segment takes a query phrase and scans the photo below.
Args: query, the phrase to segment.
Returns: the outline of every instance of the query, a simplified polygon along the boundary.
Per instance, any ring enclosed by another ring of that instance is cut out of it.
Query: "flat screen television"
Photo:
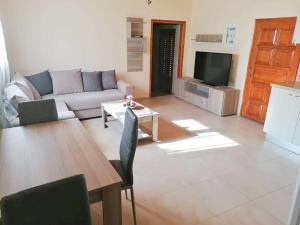
[[[206,84],[216,86],[228,86],[229,79],[230,75],[231,64],[232,58],[232,54],[221,53],[203,52],[196,52],[195,66],[194,71],[194,78],[197,79]]]

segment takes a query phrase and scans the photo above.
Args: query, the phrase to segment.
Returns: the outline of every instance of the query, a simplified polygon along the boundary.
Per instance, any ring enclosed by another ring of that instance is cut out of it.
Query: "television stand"
[[[239,96],[239,90],[230,87],[222,86],[214,86],[205,84],[198,80],[190,78],[177,78],[173,86],[173,92],[177,98],[181,99],[199,107],[208,111],[216,114],[222,116],[234,115],[237,113],[237,109]]]

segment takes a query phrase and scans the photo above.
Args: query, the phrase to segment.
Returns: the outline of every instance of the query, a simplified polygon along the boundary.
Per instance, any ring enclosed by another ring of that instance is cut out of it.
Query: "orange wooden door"
[[[280,82],[295,81],[297,70],[299,63],[299,48],[292,43],[297,17],[291,17],[289,18],[261,19],[256,19],[255,31],[249,60],[244,92],[242,109],[241,114],[246,117],[257,121],[263,123],[265,120],[270,94],[271,88],[270,84]]]

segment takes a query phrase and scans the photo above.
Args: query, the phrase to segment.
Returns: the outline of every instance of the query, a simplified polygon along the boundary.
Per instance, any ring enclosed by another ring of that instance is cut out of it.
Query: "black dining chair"
[[[127,200],[127,190],[130,189],[132,206],[133,213],[134,223],[136,225],[136,216],[135,203],[133,185],[133,170],[132,170],[134,158],[135,153],[138,139],[138,118],[130,108],[127,108],[125,115],[125,121],[120,146],[120,160],[112,160],[110,161],[112,165],[121,177],[123,181],[122,186],[122,190],[125,190],[126,198]]]
[[[58,120],[58,115],[55,100],[53,99],[48,99],[46,100],[35,101],[23,102],[18,105],[18,106],[20,121],[20,125],[22,126],[39,123],[45,122],[56,121]]]
[[[83,175],[77,175],[72,177],[50,183],[36,187],[5,197],[0,201],[0,205],[2,220],[2,225],[91,225],[91,219],[88,194],[85,179]]]

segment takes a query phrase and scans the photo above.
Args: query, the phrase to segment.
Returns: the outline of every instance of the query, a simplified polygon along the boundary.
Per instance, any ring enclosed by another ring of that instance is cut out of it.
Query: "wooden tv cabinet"
[[[239,90],[229,87],[219,86],[221,87],[207,85],[202,83],[198,80],[190,78],[177,78],[173,85],[173,92],[176,97],[199,107],[208,111],[216,114],[221,116],[236,115],[237,111],[239,96]]]

